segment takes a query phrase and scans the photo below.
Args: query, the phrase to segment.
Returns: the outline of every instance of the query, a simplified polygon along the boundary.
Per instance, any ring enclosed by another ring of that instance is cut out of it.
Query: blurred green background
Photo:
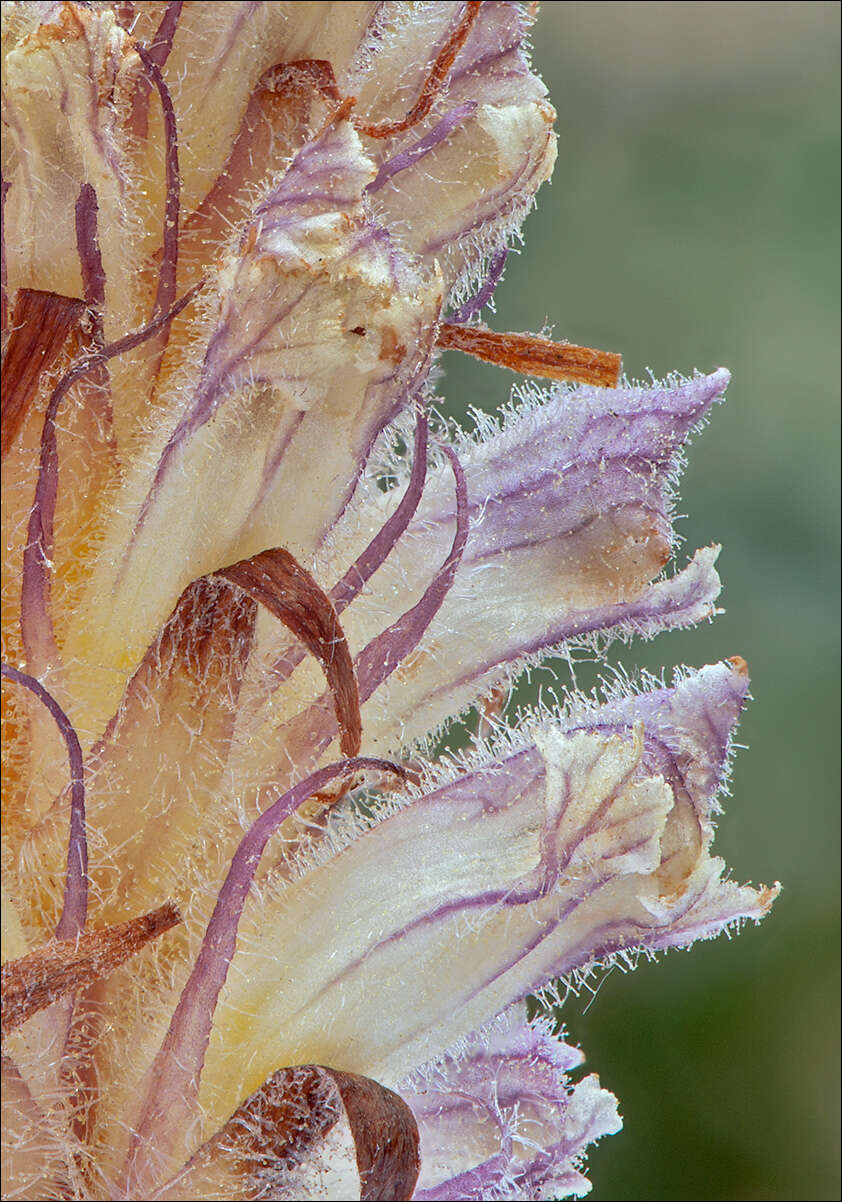
[[[838,4],[825,3],[544,3],[534,34],[534,61],[558,110],[559,158],[554,178],[526,225],[525,251],[511,258],[489,322],[496,329],[538,330],[551,321],[557,337],[622,352],[629,377],[729,366],[734,378],[728,401],[692,446],[681,490],[683,551],[721,541],[725,615],[709,626],[614,652],[628,666],[702,665],[739,652],[749,661],[755,699],[743,719],[732,790],[716,844],[739,881],[784,883],[784,892],[765,924],[641,967],[633,976],[609,973],[593,1002],[588,993],[569,1000],[563,1013],[572,1041],[583,1044],[590,1068],[619,1096],[625,1129],[591,1152],[592,1199],[834,1199],[839,1197],[839,943],[838,348]],[[505,398],[512,378],[452,353],[445,356],[442,393],[492,410]],[[577,669],[578,684],[589,688],[598,673]]]

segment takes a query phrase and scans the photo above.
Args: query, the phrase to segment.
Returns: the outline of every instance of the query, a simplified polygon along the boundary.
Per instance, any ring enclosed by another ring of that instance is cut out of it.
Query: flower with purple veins
[[[542,1021],[527,1022],[525,997],[566,987],[600,965],[691,943],[766,912],[777,891],[735,885],[710,850],[733,735],[749,685],[741,659],[634,685],[623,678],[602,697],[511,715],[505,702],[520,673],[549,656],[695,624],[715,614],[717,548],[703,548],[672,575],[671,491],[685,443],[725,392],[726,371],[644,386],[620,383],[618,356],[481,324],[512,241],[554,163],[553,112],[525,54],[529,10],[510,3],[65,4],[4,5],[3,314],[3,691],[6,758],[3,805],[4,1195],[23,1199],[536,1198],[583,1196],[587,1146],[620,1126],[615,1099]],[[438,419],[431,369],[449,347],[553,384],[520,386],[503,414],[464,434]],[[438,736],[458,719],[475,731],[469,751],[437,754]]]

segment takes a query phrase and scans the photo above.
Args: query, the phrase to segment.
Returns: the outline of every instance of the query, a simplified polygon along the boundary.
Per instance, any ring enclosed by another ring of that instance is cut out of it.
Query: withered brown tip
[[[7,1035],[38,1012],[75,990],[107,976],[136,953],[151,940],[182,921],[179,911],[172,903],[166,903],[156,910],[122,923],[94,931],[86,931],[77,939],[55,940],[18,959],[7,962],[2,967],[2,1034]]]
[[[445,322],[440,327],[436,345],[443,349],[454,349],[516,372],[540,378],[574,382],[612,388],[618,385],[623,360],[619,354],[557,341],[524,333],[500,333],[483,326],[469,326]]]

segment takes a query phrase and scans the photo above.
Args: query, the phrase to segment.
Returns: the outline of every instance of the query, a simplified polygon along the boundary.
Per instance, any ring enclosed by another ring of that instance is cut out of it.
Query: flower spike
[[[527,39],[536,7],[499,0],[294,4],[64,3],[3,5],[3,790],[4,1193],[24,1200],[179,1199],[493,1199],[584,1196],[587,1147],[620,1127],[616,1101],[593,1075],[579,1076],[582,1053],[525,1016],[530,993],[552,1003],[600,966],[650,956],[764,917],[778,890],[738,885],[712,848],[747,676],[740,659],[633,685],[623,675],[600,696],[525,712],[508,703],[520,673],[556,655],[566,660],[713,618],[719,591],[715,545],[675,561],[674,491],[685,447],[728,387],[724,369],[640,385],[619,380],[620,356],[479,323],[555,157],[554,112],[530,64]],[[550,385],[519,382],[499,419],[478,414],[471,434],[437,418],[440,353],[452,348]],[[443,753],[441,735],[461,729],[468,750]]]

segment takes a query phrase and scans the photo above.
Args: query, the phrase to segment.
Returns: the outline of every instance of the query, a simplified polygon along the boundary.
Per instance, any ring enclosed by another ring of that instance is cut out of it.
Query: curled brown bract
[[[358,686],[351,654],[334,605],[309,572],[301,566],[290,552],[283,548],[275,548],[260,553],[221,571],[216,575],[236,585],[254,600],[263,605],[303,642],[321,665],[333,694],[337,718],[341,732],[341,750],[346,757],[356,755],[361,744],[362,728]]]
[[[234,1112],[222,1128],[197,1151],[182,1171],[156,1196],[161,1200],[188,1200],[221,1196],[239,1202],[259,1196],[295,1197],[321,1196],[316,1187],[329,1178],[334,1188],[329,1195],[352,1197],[371,1202],[411,1198],[419,1175],[420,1163],[418,1127],[411,1111],[398,1095],[369,1078],[312,1064],[279,1069]]]

